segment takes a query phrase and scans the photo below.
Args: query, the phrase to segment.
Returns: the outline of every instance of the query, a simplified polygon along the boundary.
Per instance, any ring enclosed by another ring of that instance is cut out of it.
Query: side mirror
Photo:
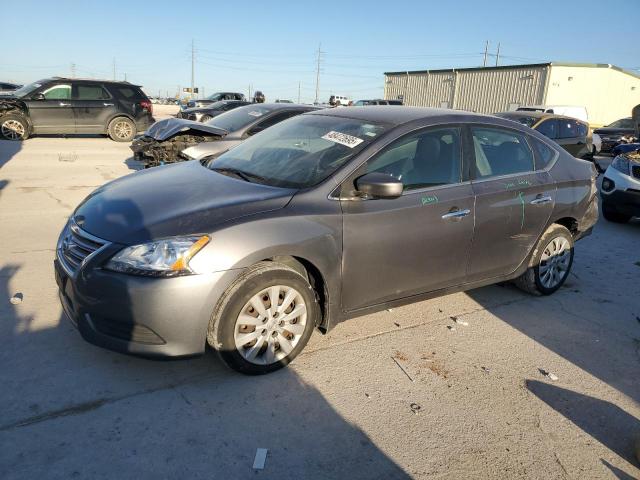
[[[45,94],[40,93],[36,93],[32,98],[34,100],[42,101],[46,99],[44,95]]]
[[[375,198],[396,198],[402,195],[403,189],[404,188],[403,183],[388,173],[373,172],[359,177],[355,182],[357,191]]]

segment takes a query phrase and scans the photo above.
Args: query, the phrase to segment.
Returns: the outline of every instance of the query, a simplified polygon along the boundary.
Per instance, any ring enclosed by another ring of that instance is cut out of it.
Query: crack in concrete
[[[58,203],[58,205],[64,208],[69,209],[73,209],[73,207],[67,204],[60,199],[55,196],[48,190],[44,190],[45,194]]]
[[[179,393],[190,406],[192,404],[175,388],[184,385],[197,383],[199,381],[209,378],[209,374],[200,374],[195,376],[187,378],[180,382],[167,384],[124,395],[108,398],[103,398],[74,405],[60,409],[47,412],[0,426],[0,432],[28,426],[63,417],[79,415],[96,410],[103,406],[136,397],[164,390],[173,390]]]

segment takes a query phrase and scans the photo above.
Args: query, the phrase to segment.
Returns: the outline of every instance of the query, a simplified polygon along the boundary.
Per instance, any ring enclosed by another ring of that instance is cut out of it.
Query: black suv
[[[38,81],[24,86],[7,96],[0,97],[0,134],[7,140],[23,140],[34,134],[108,134],[111,139],[121,142],[130,142],[137,133],[145,130],[154,122],[151,102],[139,86],[124,82],[74,79],[54,77]]]

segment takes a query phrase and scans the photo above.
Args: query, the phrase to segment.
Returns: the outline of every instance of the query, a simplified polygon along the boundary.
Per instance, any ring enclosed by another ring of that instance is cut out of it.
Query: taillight
[[[153,108],[152,103],[148,100],[143,100],[139,102],[139,103],[143,110],[147,110],[151,116],[153,113]]]

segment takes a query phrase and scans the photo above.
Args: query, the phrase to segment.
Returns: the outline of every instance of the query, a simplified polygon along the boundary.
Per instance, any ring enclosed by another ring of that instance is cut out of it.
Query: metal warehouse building
[[[385,72],[385,99],[403,98],[405,105],[449,108],[486,113],[491,113],[515,109],[518,105],[573,105],[586,107],[591,125],[596,126],[606,125],[617,119],[630,116],[632,108],[640,103],[640,75],[630,72],[609,64],[548,63],[506,66],[399,72]]]

